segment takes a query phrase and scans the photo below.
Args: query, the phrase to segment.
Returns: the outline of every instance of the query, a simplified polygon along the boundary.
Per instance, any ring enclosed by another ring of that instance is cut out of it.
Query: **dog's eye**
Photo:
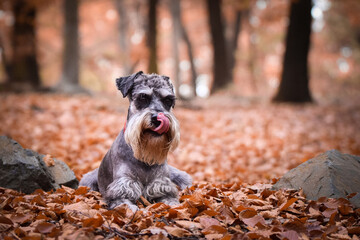
[[[149,105],[151,100],[151,96],[146,94],[139,94],[136,98],[136,105],[138,109],[144,108],[148,106]]]
[[[175,100],[173,97],[166,97],[162,99],[162,101],[166,108],[170,109],[170,108],[174,106]]]

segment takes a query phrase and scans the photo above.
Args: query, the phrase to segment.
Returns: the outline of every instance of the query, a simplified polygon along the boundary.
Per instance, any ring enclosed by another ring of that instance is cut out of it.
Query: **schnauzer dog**
[[[142,196],[151,202],[162,202],[169,205],[178,205],[178,188],[183,189],[192,185],[192,179],[187,173],[167,164],[167,153],[176,148],[180,139],[179,124],[172,112],[175,102],[174,90],[169,78],[155,74],[147,75],[140,71],[132,75],[116,79],[116,84],[124,98],[128,97],[130,104],[128,111],[127,121],[124,127],[103,159],[100,167],[84,175],[79,185],[88,186],[93,190],[100,191],[110,209],[122,204],[127,204],[132,211],[137,210],[136,201]]]

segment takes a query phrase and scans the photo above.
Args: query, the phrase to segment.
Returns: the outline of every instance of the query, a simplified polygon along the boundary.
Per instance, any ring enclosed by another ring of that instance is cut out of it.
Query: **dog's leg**
[[[98,182],[98,168],[96,168],[96,169],[92,171],[85,174],[81,180],[79,184],[81,186],[85,186],[90,187],[90,189],[95,191],[99,191]]]
[[[168,165],[170,174],[170,178],[172,182],[173,182],[181,188],[181,190],[183,190],[192,185],[192,179],[190,175],[185,172],[178,169],[172,166]]]
[[[176,186],[170,179],[166,177],[161,177],[163,178],[157,178],[150,184],[149,184],[144,193],[145,197],[151,201],[153,200],[157,202],[162,202],[168,205],[175,205],[179,204],[178,197],[178,191]]]
[[[110,184],[108,186],[106,190],[105,200],[106,200],[109,209],[112,209],[119,205],[124,204],[128,205],[128,206],[134,213],[138,208],[135,203],[140,198],[142,191],[143,187],[141,183],[134,180],[128,177],[123,177],[116,179]]]

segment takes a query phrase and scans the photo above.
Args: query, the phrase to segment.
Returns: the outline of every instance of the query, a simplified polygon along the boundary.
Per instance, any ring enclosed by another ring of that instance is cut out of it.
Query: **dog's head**
[[[123,77],[116,79],[116,83],[123,96],[128,98],[130,102],[127,119],[126,128],[124,128],[124,135],[126,143],[132,148],[135,158],[149,165],[165,163],[169,150],[174,150],[177,146],[180,139],[179,124],[172,111],[175,105],[175,98],[173,86],[168,77],[155,74],[147,75],[142,72],[138,72],[129,76]]]

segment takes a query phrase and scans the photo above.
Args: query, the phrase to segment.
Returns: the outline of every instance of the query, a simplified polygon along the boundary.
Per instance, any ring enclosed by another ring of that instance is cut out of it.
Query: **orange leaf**
[[[88,187],[82,186],[79,187],[79,188],[75,190],[74,194],[77,195],[83,195],[87,193],[88,191]]]
[[[46,203],[43,198],[39,195],[36,196],[36,198],[35,196],[31,202],[32,204],[36,204],[43,207],[46,207]]]
[[[297,198],[292,198],[289,200],[284,204],[282,204],[284,205],[280,207],[280,211],[286,210],[289,206],[291,206],[294,202],[298,200]]]
[[[173,209],[169,209],[167,216],[168,219],[173,219],[177,218],[178,212],[178,211]]]
[[[209,209],[210,210],[205,210],[201,212],[201,214],[206,215],[211,217],[215,216],[219,214],[219,212]]]
[[[240,212],[244,210],[252,210],[256,211],[252,208],[243,206],[244,205],[239,205],[239,206],[235,208],[236,213],[237,212]]]
[[[239,215],[241,218],[250,218],[255,216],[256,214],[257,216],[257,212],[253,209],[246,209],[242,211],[241,211]]]
[[[104,221],[101,215],[99,214],[97,214],[97,217],[91,218],[89,218],[82,220],[83,227],[91,227],[95,228],[100,227],[103,223]]]

